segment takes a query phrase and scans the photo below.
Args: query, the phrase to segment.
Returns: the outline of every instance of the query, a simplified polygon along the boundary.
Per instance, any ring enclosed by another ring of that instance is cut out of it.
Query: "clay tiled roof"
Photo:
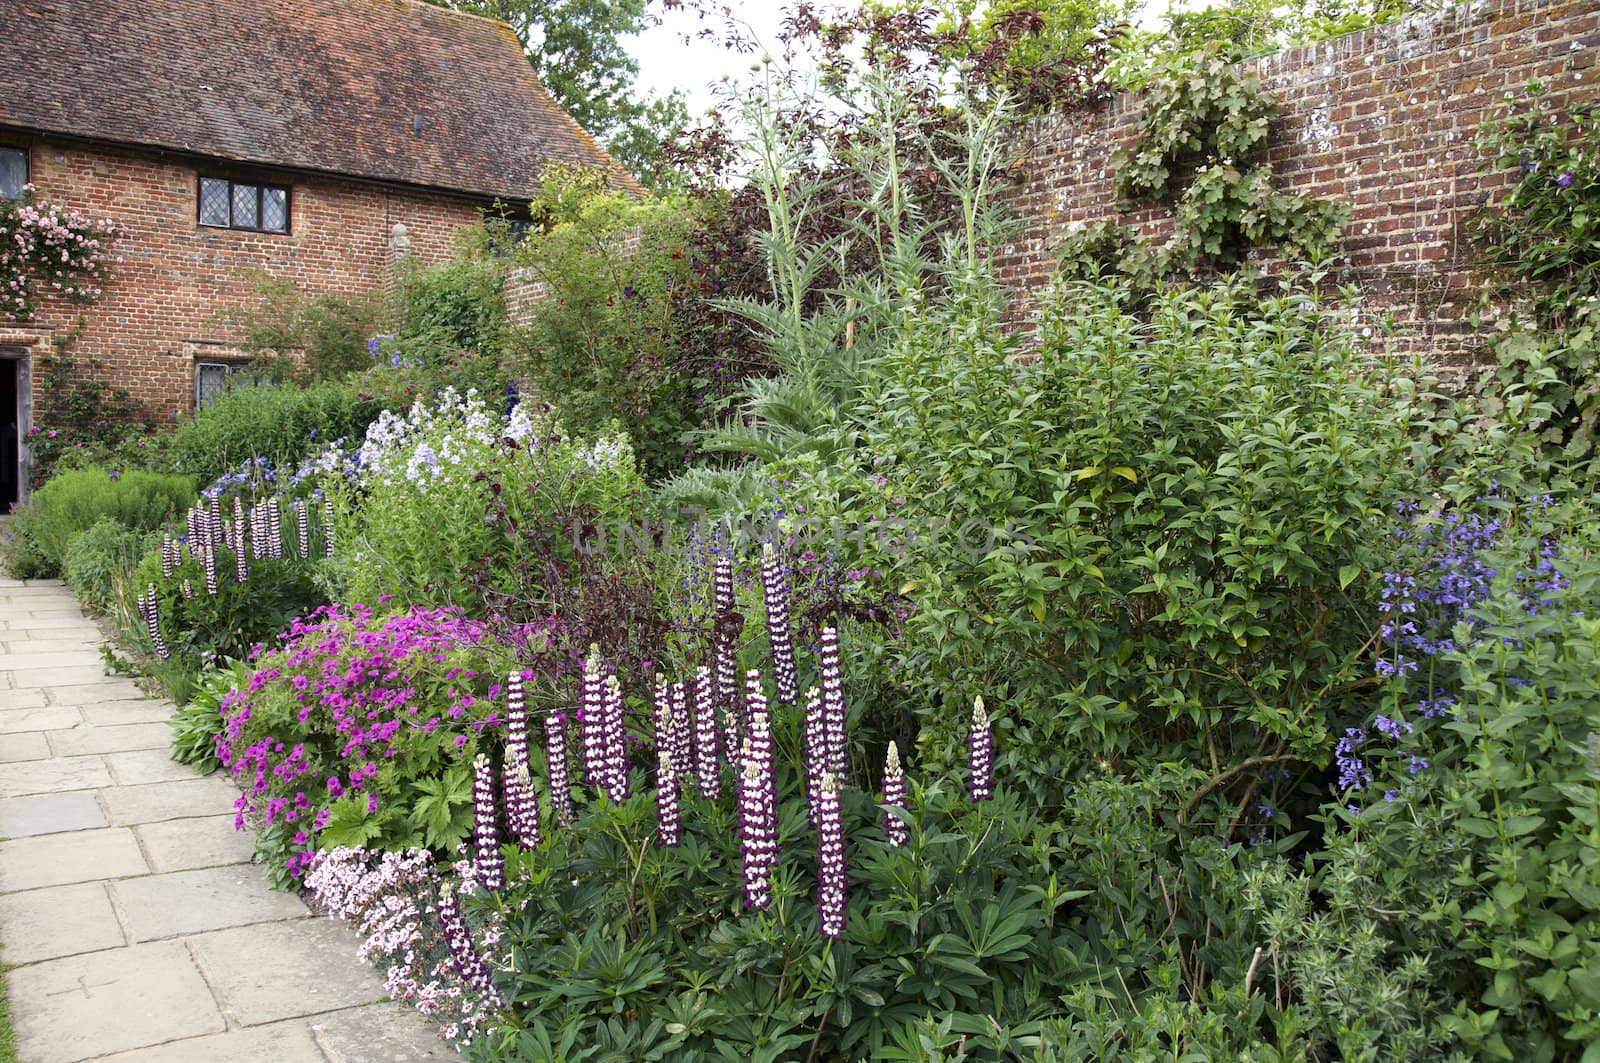
[[[502,23],[452,12],[414,0],[0,0],[0,127],[39,131],[268,165],[334,173],[522,201],[536,193],[539,174],[550,160],[609,166],[623,185],[638,189],[538,82],[512,30]]]

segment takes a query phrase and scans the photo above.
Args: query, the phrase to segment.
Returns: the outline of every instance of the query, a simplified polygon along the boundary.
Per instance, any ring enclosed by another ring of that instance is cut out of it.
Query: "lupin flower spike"
[[[694,682],[695,767],[698,787],[702,796],[714,802],[720,797],[721,774],[720,769],[721,754],[710,671],[702,665],[697,670]]]
[[[474,864],[479,882],[487,891],[496,892],[504,887],[504,859],[500,847],[500,835],[497,819],[497,806],[494,777],[486,756],[479,754],[474,761],[473,792],[475,859]]]
[[[614,803],[622,803],[629,798],[629,775],[624,723],[624,701],[620,681],[614,674],[606,677],[604,688],[605,759],[608,795]]]
[[[570,779],[567,760],[567,741],[564,715],[553,712],[546,717],[545,724],[547,743],[548,782],[552,807],[558,824],[563,827],[570,826],[574,818],[570,789]]]
[[[529,772],[527,723],[520,672],[513,672],[507,681],[507,731],[503,777],[507,827],[514,841],[523,848],[537,848],[542,842],[537,795]]]
[[[818,899],[819,929],[824,936],[836,939],[842,936],[845,926],[847,875],[844,835],[840,802],[840,783],[832,773],[824,773],[820,781],[816,825],[818,840]]]
[[[892,846],[903,846],[909,839],[908,827],[899,817],[892,814],[891,809],[905,810],[905,778],[896,742],[891,741],[888,748],[883,779],[882,805],[884,810],[883,827],[887,841]]]
[[[238,498],[234,498],[233,545],[237,581],[242,585],[248,581],[248,564],[246,556],[247,546],[247,524],[242,505]]]
[[[824,710],[821,692],[814,687],[807,691],[807,701],[802,721],[802,757],[804,765],[808,816],[812,823],[817,823],[820,784],[823,775],[829,773],[828,752],[824,739]]]
[[[973,801],[990,800],[993,796],[993,741],[989,718],[985,711],[982,697],[978,696],[975,700],[969,735],[969,792]]]
[[[193,599],[195,595],[191,581],[185,578],[180,585],[180,590],[183,597],[187,600]]]
[[[440,887],[435,906],[449,953],[464,983],[483,997],[488,1004],[497,1009],[503,1009],[506,1003],[493,982],[491,972],[472,939],[451,884],[447,882]]]
[[[580,747],[579,758],[584,784],[603,790],[606,783],[606,726],[604,718],[604,689],[597,645],[591,644],[581,680],[578,718]]]
[[[334,507],[331,499],[324,499],[324,528],[323,526],[325,555],[329,557],[333,557],[335,546],[334,517]]]
[[[680,768],[679,775],[689,774],[692,778],[691,767],[693,763],[693,727],[688,708],[687,692],[683,681],[672,684],[670,694],[672,751],[673,761]]]
[[[163,579],[171,578],[176,565],[173,559],[174,545],[170,535],[163,535],[160,551],[160,566]]]
[[[680,788],[672,754],[666,745],[658,743],[657,753],[658,763],[657,792],[658,831],[657,840],[659,845],[666,847],[677,847],[680,843]]]
[[[170,652],[161,635],[159,621],[159,601],[153,584],[148,587],[144,601],[148,602],[141,611],[145,618],[152,646],[157,656],[162,659],[169,659]]]
[[[257,502],[250,507],[248,515],[249,519],[251,560],[258,560],[267,556],[266,526],[266,518],[264,504]]]
[[[774,683],[779,702],[792,703],[798,695],[798,687],[789,618],[789,587],[776,551],[769,542],[763,546],[762,576],[763,590],[767,616],[767,628],[771,650]]]
[[[208,542],[202,546],[202,562],[204,570],[206,591],[209,596],[215,596],[218,592],[218,583],[216,561],[213,544]]]
[[[268,556],[274,559],[282,559],[281,517],[280,504],[277,495],[272,495],[267,502],[267,550]]]
[[[297,543],[298,555],[302,560],[309,559],[309,521],[307,504],[303,499],[294,503],[297,527]]]
[[[770,904],[772,876],[777,864],[777,829],[773,769],[773,753],[766,699],[762,689],[759,669],[747,674],[747,699],[750,715],[748,732],[742,751],[738,799],[741,840],[744,903],[747,908],[760,911]]]
[[[838,633],[834,626],[823,627],[820,635],[819,672],[822,691],[822,740],[826,758],[826,770],[838,775],[841,787],[848,776],[848,751],[845,708]]]
[[[716,708],[727,722],[727,746],[731,760],[742,743],[742,730],[738,713],[737,639],[732,633],[735,604],[731,560],[718,556],[714,563],[714,638]]]

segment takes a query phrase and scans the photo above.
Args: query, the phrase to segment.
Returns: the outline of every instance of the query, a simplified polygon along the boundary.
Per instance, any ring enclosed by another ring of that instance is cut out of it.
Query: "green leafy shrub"
[[[899,532],[865,557],[914,600],[900,653],[900,673],[934,709],[925,745],[980,691],[1005,707],[1002,725],[1014,728],[1014,781],[1046,810],[1063,808],[1067,782],[1096,764],[1118,770],[1166,759],[1207,766],[1211,779],[1183,803],[1254,789],[1265,769],[1296,765],[1301,773],[1326,763],[1330,729],[1352,712],[1375,580],[1389,545],[1380,528],[1391,502],[1416,489],[1419,473],[1410,460],[1415,380],[1401,367],[1361,357],[1346,312],[1297,284],[1271,295],[1239,283],[1168,292],[1136,315],[1125,289],[1115,284],[1066,290],[1045,303],[1036,359],[1019,366],[1012,342],[987,329],[931,318],[925,338],[886,366],[892,377],[878,408],[871,478],[839,505],[855,520],[897,521]]]
[[[115,600],[115,586],[118,580],[131,572],[154,544],[155,535],[152,531],[131,529],[112,517],[103,517],[86,530],[71,536],[61,563],[61,574],[81,603],[99,612],[107,612]]]
[[[194,690],[186,702],[176,709],[169,723],[174,732],[170,753],[174,761],[191,766],[200,774],[210,774],[222,767],[217,757],[216,741],[223,729],[222,706],[232,692],[245,687],[254,673],[253,667],[245,661],[230,660],[205,670],[194,684]]]
[[[516,255],[519,268],[543,287],[525,326],[512,331],[507,352],[509,365],[545,399],[559,404],[573,430],[592,434],[617,421],[630,435],[647,469],[657,473],[683,465],[687,431],[719,421],[722,394],[741,369],[734,354],[736,325],[711,302],[741,262],[728,234],[719,232],[720,204],[714,200],[638,204],[617,195],[594,195],[565,220],[527,238]]]
[[[540,587],[523,585],[518,576],[525,539],[507,534],[510,524],[489,519],[495,506],[507,507],[519,528],[555,538],[570,558],[574,514],[617,525],[636,514],[644,490],[626,437],[612,435],[589,442],[566,435],[552,418],[521,403],[507,417],[489,408],[473,393],[463,398],[447,390],[433,406],[419,402],[405,418],[386,411],[368,430],[353,480],[328,480],[324,488],[338,504],[335,565],[346,601],[465,606],[476,610],[489,596],[538,599]]]
[[[194,481],[190,476],[89,468],[63,473],[39,489],[12,522],[11,533],[17,538],[10,546],[8,562],[15,574],[39,577],[58,576],[71,539],[105,518],[133,531],[157,530],[188,507],[195,497]]]
[[[380,410],[377,401],[359,396],[355,388],[340,382],[327,382],[303,389],[281,384],[238,389],[220,396],[178,429],[172,440],[172,460],[176,468],[207,484],[252,459],[264,458],[276,466],[291,465],[340,438],[356,439]]]
[[[449,262],[423,268],[412,265],[403,271],[398,288],[400,305],[398,342],[406,351],[429,351],[433,361],[460,351],[498,353],[506,324],[503,288],[505,263],[487,254],[465,250]]]
[[[306,296],[290,281],[263,277],[257,287],[257,301],[252,305],[231,310],[243,332],[240,349],[252,356],[252,367],[277,380],[321,381],[365,368],[370,362],[367,339],[384,331],[393,314],[385,292],[380,289],[352,297],[337,295]]]
[[[1483,168],[1512,172],[1510,190],[1474,219],[1475,235],[1505,280],[1490,283],[1489,294],[1507,295],[1526,318],[1513,312],[1501,333],[1489,338],[1497,363],[1484,388],[1491,412],[1505,412],[1536,430],[1550,457],[1575,462],[1590,482],[1600,475],[1600,406],[1592,381],[1600,363],[1600,161],[1600,104],[1558,106],[1537,82],[1528,88],[1532,103],[1522,113],[1485,123],[1477,143],[1490,156]]]

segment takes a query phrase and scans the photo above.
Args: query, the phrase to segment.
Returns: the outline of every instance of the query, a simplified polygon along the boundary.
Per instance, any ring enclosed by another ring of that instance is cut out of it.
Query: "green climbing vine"
[[[1347,214],[1342,204],[1278,191],[1266,152],[1271,125],[1279,112],[1276,100],[1214,47],[1174,60],[1148,83],[1137,143],[1113,157],[1117,190],[1125,201],[1156,201],[1171,205],[1175,223],[1171,240],[1156,246],[1131,226],[1114,222],[1095,223],[1069,236],[1057,251],[1064,276],[1122,273],[1148,286],[1166,277],[1237,270],[1255,248],[1275,249],[1287,258],[1315,258],[1326,251],[1337,236]]]

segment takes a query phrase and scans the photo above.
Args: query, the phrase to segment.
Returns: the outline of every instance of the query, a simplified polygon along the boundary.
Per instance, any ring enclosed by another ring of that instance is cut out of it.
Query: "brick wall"
[[[1274,127],[1268,156],[1283,191],[1332,199],[1348,205],[1351,214],[1339,249],[1347,258],[1342,280],[1360,286],[1376,314],[1390,313],[1407,333],[1400,346],[1420,348],[1442,363],[1468,356],[1476,341],[1468,317],[1477,302],[1474,249],[1467,242],[1464,222],[1507,178],[1478,172],[1482,157],[1472,145],[1478,126],[1537,77],[1557,100],[1595,101],[1600,53],[1600,4],[1593,0],[1481,0],[1437,13],[1276,54],[1245,65],[1280,102],[1281,115]],[[999,255],[1000,274],[1019,291],[1021,307],[1050,280],[1055,246],[1071,226],[1119,217],[1110,160],[1114,149],[1134,143],[1141,102],[1125,94],[1095,109],[1049,116],[1034,123],[1020,155],[1027,160],[1021,182],[1007,194],[1009,208],[1027,227]],[[1121,218],[1160,240],[1171,230],[1166,207],[1140,205]]]
[[[35,141],[30,147],[30,176],[43,199],[122,223],[130,232],[119,248],[123,261],[102,299],[86,307],[44,300],[35,321],[0,320],[0,346],[28,346],[37,358],[82,317],[84,329],[69,351],[82,364],[92,358],[102,363],[101,376],[126,389],[158,419],[171,420],[193,408],[195,362],[234,357],[241,330],[227,318],[228,309],[252,302],[259,273],[292,281],[306,295],[358,295],[392,280],[394,225],[403,223],[412,254],[424,262],[448,258],[456,231],[478,219],[478,206],[467,200],[325,178],[307,178],[199,164],[206,175],[253,178],[291,186],[291,233],[279,235],[199,227],[197,223],[197,163],[94,147]],[[36,361],[33,377],[36,404],[40,377]]]

